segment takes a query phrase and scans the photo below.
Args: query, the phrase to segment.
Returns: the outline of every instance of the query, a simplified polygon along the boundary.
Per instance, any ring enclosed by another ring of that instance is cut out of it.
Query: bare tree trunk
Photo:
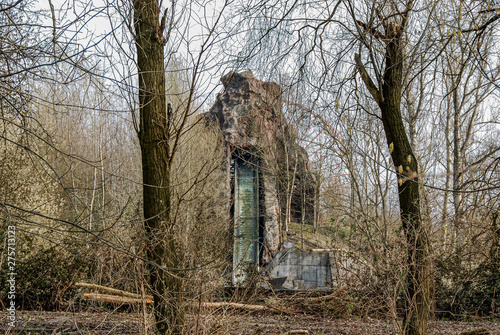
[[[431,303],[431,281],[429,251],[429,242],[421,218],[417,160],[412,150],[404,125],[401,112],[401,106],[403,79],[404,50],[403,33],[407,18],[403,17],[401,24],[395,23],[384,23],[386,32],[385,61],[385,67],[382,84],[380,89],[374,84],[361,61],[361,56],[355,55],[357,67],[366,86],[381,109],[382,120],[387,141],[398,176],[398,190],[402,225],[405,232],[407,245],[407,267],[405,313],[404,323],[402,328],[404,334],[417,335],[423,335],[427,333],[427,327]]]
[[[454,134],[453,139],[453,157],[454,155],[453,164],[453,200],[455,213],[455,217],[454,221],[456,237],[458,239],[460,235],[461,225],[463,215],[461,205],[462,199],[462,195],[459,191],[462,178],[461,176],[462,162],[462,156],[460,148],[462,142],[461,121],[460,108],[458,100],[458,84],[453,81],[452,83],[453,87],[452,98],[453,96],[454,119],[453,130]]]
[[[168,130],[169,126],[167,118],[165,88],[164,44],[163,29],[160,25],[160,9],[156,0],[134,0],[134,23],[136,38],[139,91],[140,126],[139,135],[142,158],[143,180],[143,203],[147,244],[147,251],[149,279],[154,299],[155,316],[157,329],[160,334],[181,334],[183,322],[183,314],[181,308],[181,282],[179,277],[174,273],[179,266],[179,261],[176,253],[173,224],[170,220],[170,208],[171,202],[170,179],[171,162],[169,148],[170,140]]]
[[[320,200],[321,176],[319,172],[316,176],[315,183],[314,204],[314,215],[313,226],[313,230],[316,234],[316,232],[319,227],[319,221],[320,209],[319,211]],[[321,171],[321,168],[318,170]]]
[[[492,216],[491,226],[493,235],[493,239],[491,248],[490,253],[490,257],[492,261],[493,264],[500,266],[500,207]]]
[[[451,160],[452,162],[451,153],[451,141],[450,137],[451,121],[451,115],[450,110],[448,107],[446,117],[445,133],[446,143],[446,177],[444,197],[443,202],[442,220],[443,242],[443,251],[446,251],[447,239],[448,234],[449,236],[448,227],[448,214],[449,194],[449,190],[451,186]]]
[[[407,264],[408,268],[405,316],[404,333],[409,334],[426,334],[428,318],[431,304],[430,299],[430,267],[428,253],[428,243],[426,234],[422,226],[420,211],[420,202],[417,159],[413,153],[403,123],[400,109],[401,93],[402,87],[401,83],[402,65],[400,40],[396,39],[388,44],[386,52],[386,70],[384,76],[384,84],[382,88],[384,100],[380,105],[385,132],[388,144],[393,143],[392,159],[399,173],[398,190],[402,224],[405,231],[408,251],[408,256]]]

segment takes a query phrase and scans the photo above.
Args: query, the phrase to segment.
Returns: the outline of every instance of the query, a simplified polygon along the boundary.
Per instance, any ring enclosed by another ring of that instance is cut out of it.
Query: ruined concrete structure
[[[309,170],[307,152],[296,143],[296,132],[285,119],[282,108],[281,88],[277,83],[259,81],[250,70],[240,73],[231,72],[220,79],[225,87],[224,92],[218,95],[217,100],[207,116],[209,120],[217,122],[224,136],[226,148],[227,194],[234,225],[233,283],[238,283],[245,279],[249,271],[248,267],[258,267],[269,263],[278,252],[283,238],[283,222],[288,214],[292,222],[302,222],[313,224],[316,216],[315,205],[318,193],[316,178]]]
[[[324,251],[316,252],[297,250],[281,250],[269,266],[270,270],[270,275],[276,277],[288,277],[283,285],[285,288],[294,289],[305,289],[323,287],[329,286],[332,282],[332,262],[335,256],[333,252]]]

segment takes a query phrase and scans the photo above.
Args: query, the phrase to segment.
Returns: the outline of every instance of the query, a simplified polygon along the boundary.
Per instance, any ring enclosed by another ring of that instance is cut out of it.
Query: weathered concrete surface
[[[213,119],[217,119],[226,141],[234,148],[267,148],[276,142],[278,134],[285,122],[282,110],[281,88],[277,83],[260,81],[249,71],[238,73],[232,71],[220,79],[226,88],[223,93],[218,95],[217,100],[210,112],[209,117]]]
[[[301,218],[312,220],[314,209],[314,198],[316,194],[316,177],[309,171],[307,153],[296,143],[297,135],[293,127],[288,124],[282,110],[281,88],[277,83],[259,81],[250,70],[239,73],[231,72],[220,79],[225,87],[224,92],[218,95],[216,102],[208,114],[207,118],[218,123],[224,137],[228,157],[238,157],[243,160],[247,160],[259,165],[260,177],[260,193],[261,199],[259,204],[261,220],[261,247],[260,264],[267,264],[279,250],[282,234],[281,220],[286,212],[297,221]],[[291,197],[285,192],[295,192],[292,196],[292,202],[288,201],[290,209],[286,210],[287,201]],[[294,184],[291,188],[289,180],[294,180]],[[302,199],[307,199],[307,203],[303,204]],[[299,193],[306,192],[306,197]],[[301,215],[304,208],[306,215]]]
[[[281,277],[288,276],[283,286],[286,288],[308,289],[328,287],[332,284],[331,257],[333,257],[329,252],[321,252],[294,250],[283,250],[278,253],[273,261],[269,264],[270,272],[270,276],[275,277]]]

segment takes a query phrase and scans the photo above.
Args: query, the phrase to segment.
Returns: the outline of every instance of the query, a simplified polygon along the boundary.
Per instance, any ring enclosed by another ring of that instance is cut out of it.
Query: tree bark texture
[[[453,196],[455,216],[454,221],[456,236],[457,241],[460,240],[461,231],[463,228],[463,218],[464,214],[462,208],[462,195],[460,192],[462,180],[462,152],[461,148],[462,140],[462,125],[460,105],[459,101],[458,84],[452,79],[453,91],[452,90],[453,103],[453,108],[454,112],[453,119]],[[459,247],[457,243],[455,243],[455,248]]]
[[[179,278],[174,272],[179,266],[174,238],[173,225],[170,220],[171,195],[170,190],[170,162],[168,124],[166,108],[164,50],[164,42],[160,20],[160,9],[156,0],[134,0],[134,25],[136,37],[139,95],[140,124],[139,137],[142,157],[144,225],[147,238],[147,252],[149,279],[154,299],[154,307],[157,331],[161,334],[180,334],[183,323],[183,314],[181,310],[181,282]]]
[[[404,293],[406,301],[405,310],[405,319],[403,325],[403,333],[413,335],[423,335],[427,333],[427,326],[431,304],[431,283],[429,251],[429,243],[421,221],[418,173],[418,162],[412,150],[404,125],[401,110],[404,50],[403,35],[404,25],[393,23],[387,23],[386,29],[385,62],[382,85],[380,90],[372,81],[362,63],[359,55],[356,55],[356,64],[365,84],[380,108],[382,120],[387,141],[398,177],[398,189],[401,219],[407,242],[407,274]]]

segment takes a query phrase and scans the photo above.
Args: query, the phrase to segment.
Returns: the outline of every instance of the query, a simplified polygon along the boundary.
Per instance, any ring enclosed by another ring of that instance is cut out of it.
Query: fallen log
[[[118,304],[129,305],[131,304],[142,303],[143,299],[125,297],[121,296],[111,295],[105,294],[87,293],[83,293],[82,296],[84,300],[90,301],[101,302],[105,303]],[[243,309],[249,311],[274,311],[276,310],[267,306],[225,302],[203,302],[201,303],[192,303],[191,306],[197,308],[197,307],[208,308],[212,308],[231,307],[237,309]],[[145,299],[147,304],[153,303],[153,297]]]
[[[134,298],[119,296],[106,294],[86,293],[82,294],[83,299],[88,301],[101,302],[120,305],[130,305],[144,302],[143,299],[138,298]],[[152,298],[146,298],[145,302],[149,304],[154,302]]]
[[[342,298],[342,296],[346,294],[345,290],[341,289],[337,289],[334,293],[326,295],[324,295],[316,297],[289,297],[281,298],[281,300],[286,301],[291,301],[307,303],[312,303],[329,302],[329,301],[337,299]]]
[[[492,334],[491,330],[483,328],[479,328],[481,329],[477,329],[470,331],[463,332],[458,335],[488,335]]]
[[[125,291],[104,286],[101,285],[79,282],[74,284],[74,286],[112,293],[117,295],[90,293],[83,293],[82,296],[84,300],[91,301],[127,305],[139,303],[143,302],[141,295]],[[278,310],[269,306],[244,304],[240,303],[224,302],[204,302],[200,303],[192,303],[191,306],[194,307],[212,308],[231,307],[237,309],[243,309],[249,311],[260,311],[275,312]],[[153,303],[153,296],[147,295],[144,297],[147,303]]]
[[[101,285],[85,283],[81,282],[77,282],[77,283],[72,284],[77,287],[93,289],[93,290],[102,291],[114,294],[121,296],[126,297],[137,299],[142,299],[143,297],[139,294],[129,292],[117,289],[104,286]],[[148,299],[153,300],[153,296],[149,295],[146,295],[145,298]]]
[[[304,301],[304,302],[311,303],[330,302],[329,301],[337,299],[340,297],[341,297],[342,293],[336,292],[335,293],[328,295],[324,296],[314,297],[305,298]]]
[[[191,306],[195,308],[199,306],[205,308],[212,308],[231,307],[237,309],[243,309],[249,311],[272,311],[274,310],[268,307],[269,306],[257,305],[252,305],[239,303],[225,302],[202,302],[201,304],[199,303],[192,303]]]

